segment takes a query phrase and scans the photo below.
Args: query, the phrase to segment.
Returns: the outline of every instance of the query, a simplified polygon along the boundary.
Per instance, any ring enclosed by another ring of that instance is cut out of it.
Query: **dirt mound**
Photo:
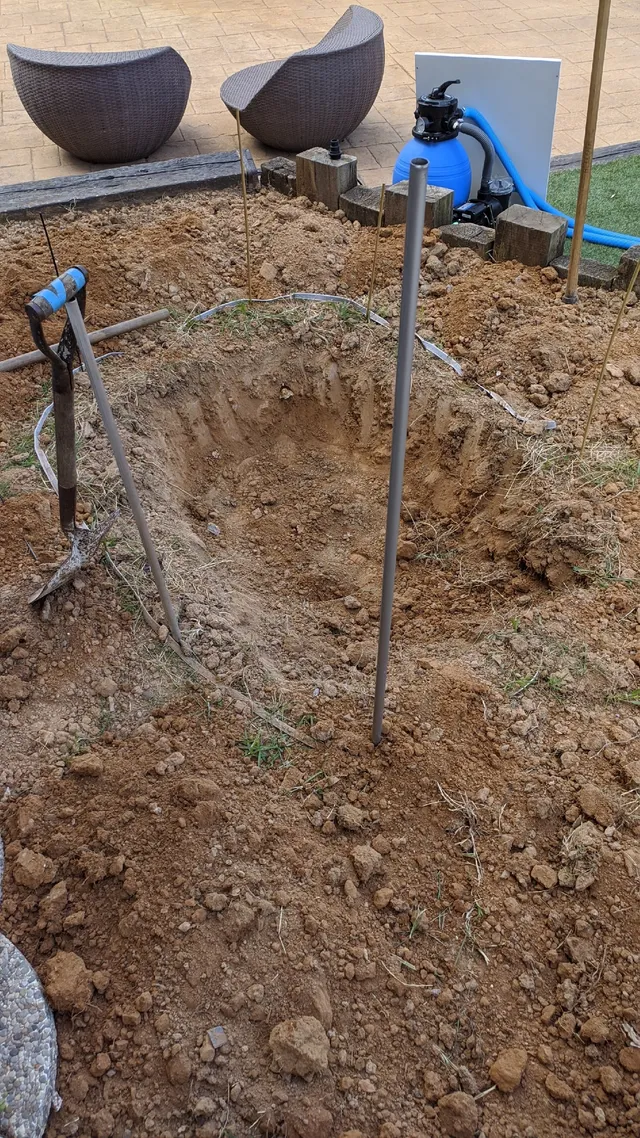
[[[631,1040],[640,1029],[637,951],[640,620],[638,616],[636,389],[624,370],[639,351],[636,310],[630,313],[590,445],[581,460],[575,444],[615,302],[591,293],[569,314],[548,276],[512,265],[483,265],[426,237],[421,288],[420,327],[465,361],[463,380],[417,347],[383,743],[375,751],[369,740],[389,456],[402,234],[388,233],[376,302],[391,328],[368,327],[350,308],[286,303],[236,309],[199,326],[188,314],[243,287],[243,230],[238,197],[188,199],[59,220],[58,257],[90,262],[92,318],[102,324],[174,299],[173,321],[126,340],[124,357],[104,361],[103,372],[188,644],[213,677],[202,685],[146,627],[140,605],[161,614],[86,380],[76,377],[82,516],[99,520],[116,502],[124,508],[107,546],[111,561],[90,568],[38,610],[26,598],[64,554],[53,500],[33,463],[30,431],[47,396],[42,373],[24,373],[10,389],[14,418],[0,435],[0,722],[3,732],[0,823],[8,854],[3,928],[39,970],[57,1009],[63,1110],[49,1122],[49,1138],[233,1138],[269,1134],[290,1138],[423,1138],[479,1129],[490,1138],[560,1138],[573,1132],[635,1133],[640,1089]],[[306,286],[363,293],[370,266],[371,236],[317,210],[264,195],[251,203],[254,256],[269,266],[257,283],[266,292]],[[8,350],[26,349],[20,307],[30,259],[48,277],[38,228],[24,223],[2,232],[9,258],[5,328]],[[481,392],[475,380],[500,393],[527,421],[523,424]],[[247,697],[267,706],[271,722],[253,715]],[[307,739],[293,744],[285,721]]]

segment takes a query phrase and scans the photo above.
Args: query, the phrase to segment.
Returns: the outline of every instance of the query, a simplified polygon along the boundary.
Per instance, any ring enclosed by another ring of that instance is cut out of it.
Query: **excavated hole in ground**
[[[145,477],[157,531],[170,535],[180,553],[167,558],[182,587],[184,612],[193,625],[193,644],[221,679],[250,678],[253,684],[282,686],[284,667],[311,679],[338,648],[347,654],[355,690],[366,693],[371,685],[361,677],[373,671],[385,524],[395,366],[392,342],[376,330],[362,329],[358,351],[345,352],[330,342],[315,352],[286,333],[228,355],[187,361],[165,386],[163,399],[147,393],[136,406],[135,430],[148,439],[144,448],[153,473]],[[399,565],[397,631],[407,608],[470,611],[490,600],[492,585],[523,592],[535,587],[537,577],[520,571],[522,539],[503,515],[520,517],[520,503],[504,499],[522,460],[513,430],[481,395],[466,388],[441,365],[420,354],[416,359],[411,403]],[[199,618],[210,613],[212,600],[227,627],[234,629],[243,659],[230,664],[215,637],[213,645]],[[469,584],[476,596],[459,603],[456,587]],[[362,608],[346,610],[342,598],[355,596]],[[402,666],[412,664],[410,650]]]

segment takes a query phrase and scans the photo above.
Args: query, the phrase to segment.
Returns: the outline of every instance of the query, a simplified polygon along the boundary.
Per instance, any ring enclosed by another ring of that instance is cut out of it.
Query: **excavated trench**
[[[356,690],[367,695],[374,663],[385,523],[395,367],[394,341],[385,330],[363,326],[346,334],[331,315],[329,327],[300,325],[234,329],[233,335],[202,338],[181,365],[146,379],[145,390],[125,424],[143,455],[143,491],[173,591],[182,601],[181,620],[194,647],[218,678],[280,690],[287,679],[316,680],[323,668],[348,667]],[[508,596],[563,583],[580,557],[573,527],[565,543],[562,520],[544,513],[537,486],[520,493],[519,480],[527,443],[502,410],[418,348],[411,399],[394,636],[403,646],[395,661],[409,675],[430,637],[461,632],[467,617]]]

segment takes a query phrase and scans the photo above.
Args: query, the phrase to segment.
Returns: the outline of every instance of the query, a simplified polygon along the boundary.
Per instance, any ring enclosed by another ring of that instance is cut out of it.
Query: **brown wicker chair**
[[[326,146],[333,137],[342,140],[360,124],[373,105],[382,81],[384,70],[383,22],[377,14],[363,7],[352,5],[316,46],[279,61],[272,61],[243,69],[225,80],[221,88],[221,98],[233,115],[239,110],[242,127],[267,146],[288,151],[298,151],[319,145]]]
[[[8,44],[7,48],[13,79],[19,96],[29,116],[47,137],[78,158],[97,163],[122,163],[149,156],[167,140],[180,124],[187,102],[191,84],[191,74],[183,58],[171,47],[112,53],[80,53],[45,51]]]

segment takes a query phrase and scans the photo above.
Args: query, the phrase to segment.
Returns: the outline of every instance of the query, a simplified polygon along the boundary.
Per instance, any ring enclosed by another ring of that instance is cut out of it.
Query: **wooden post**
[[[611,0],[599,0],[587,113],[582,156],[581,169],[568,275],[563,299],[567,303],[575,303],[577,299],[577,290],[579,266],[590,184],[596,133],[608,28]]]

